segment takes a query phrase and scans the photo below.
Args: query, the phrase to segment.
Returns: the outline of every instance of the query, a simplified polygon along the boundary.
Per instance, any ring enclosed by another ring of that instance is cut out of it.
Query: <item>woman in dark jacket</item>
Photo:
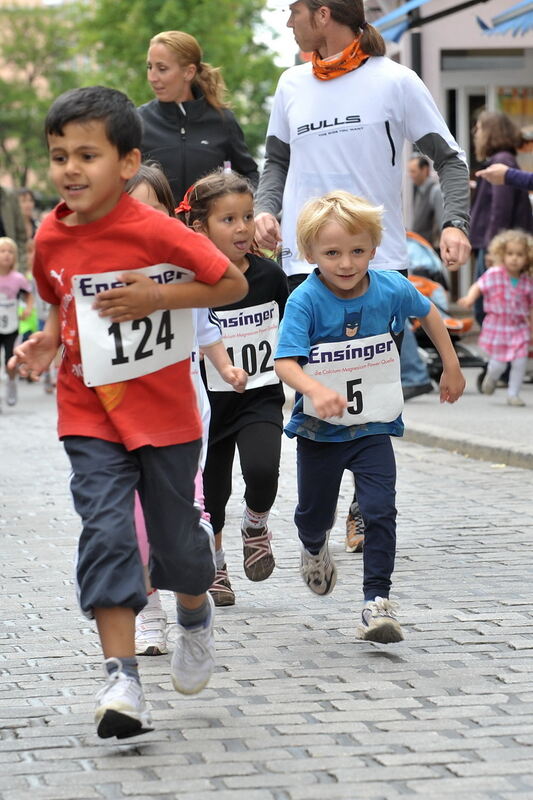
[[[485,253],[489,243],[496,234],[505,229],[520,228],[533,233],[533,214],[527,191],[508,185],[491,185],[488,181],[480,180],[477,185],[472,202],[471,214],[470,240],[476,259],[475,277],[479,277],[485,270]],[[502,113],[485,111],[480,114],[474,129],[474,142],[476,157],[486,167],[496,163],[504,164],[513,169],[517,169],[516,151],[521,141],[520,132],[508,116]],[[480,325],[483,318],[482,303],[476,305],[476,319]]]
[[[245,176],[256,186],[258,181],[257,165],[247,149],[242,131],[233,114],[224,103],[225,86],[219,70],[201,61],[202,52],[195,38],[181,31],[170,31],[157,34],[150,41],[147,63],[147,76],[156,98],[139,108],[144,130],[142,148],[143,159],[152,159],[160,164],[171,186],[176,205],[180,202],[188,188],[200,177],[218,167],[223,167],[226,163],[235,171]]]

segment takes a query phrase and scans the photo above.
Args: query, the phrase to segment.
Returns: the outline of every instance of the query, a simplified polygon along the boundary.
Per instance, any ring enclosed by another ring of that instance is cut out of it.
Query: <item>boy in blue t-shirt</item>
[[[399,641],[404,637],[389,597],[395,554],[396,530],[395,486],[396,470],[390,435],[403,435],[402,402],[399,356],[393,335],[401,333],[406,317],[417,316],[442,358],[443,370],[440,386],[440,401],[453,403],[462,395],[465,384],[453,346],[436,307],[418,292],[407,279],[395,271],[369,271],[368,266],[380,242],[382,209],[339,189],[308,203],[301,212],[297,226],[298,247],[307,260],[319,267],[289,296],[276,353],[276,372],[281,379],[297,391],[292,417],[285,429],[288,437],[297,437],[298,504],[294,516],[301,544],[301,575],[314,593],[326,596],[336,584],[336,568],[328,549],[329,531],[333,525],[341,480],[345,468],[354,474],[358,500],[365,524],[363,593],[365,602],[357,637],[384,643]]]

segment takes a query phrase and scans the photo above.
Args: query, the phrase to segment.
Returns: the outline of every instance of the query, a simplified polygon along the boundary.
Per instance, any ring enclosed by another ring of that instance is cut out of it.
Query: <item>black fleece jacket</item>
[[[247,177],[256,188],[259,178],[256,163],[247,149],[243,133],[232,112],[227,109],[215,109],[205,99],[202,94],[193,100],[180,103],[164,103],[155,99],[143,105],[138,110],[143,120],[142,160],[152,159],[160,164],[171,186],[176,204],[180,202],[187,189],[200,177],[229,161],[233,170]]]

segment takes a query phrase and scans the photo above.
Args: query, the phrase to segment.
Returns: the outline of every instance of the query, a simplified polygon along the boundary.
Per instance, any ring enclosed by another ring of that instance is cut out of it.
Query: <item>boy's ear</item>
[[[303,255],[306,261],[311,264],[315,264],[316,262],[311,255],[311,254],[306,252]]]
[[[121,160],[122,164],[121,171],[121,177],[126,181],[133,177],[138,172],[141,162],[141,152],[139,148],[134,148],[124,155]]]

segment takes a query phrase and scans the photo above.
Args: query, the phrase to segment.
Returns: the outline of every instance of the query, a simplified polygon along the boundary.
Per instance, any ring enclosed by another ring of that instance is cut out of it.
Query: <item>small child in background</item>
[[[245,486],[245,507],[241,524],[244,570],[250,581],[262,581],[269,577],[275,565],[271,547],[268,517],[277,493],[281,447],[283,390],[274,370],[273,357],[279,324],[288,294],[286,277],[277,263],[256,254],[252,248],[255,231],[252,187],[246,179],[230,171],[216,170],[193,184],[177,210],[187,225],[209,238],[239,269],[248,281],[249,292],[241,301],[216,308],[217,317],[221,320],[224,342],[234,364],[245,369],[249,377],[244,395],[229,390],[207,360],[201,366],[210,401],[211,413],[207,459],[204,471],[205,502],[215,533],[217,573],[209,593],[218,607],[235,604],[235,595],[230,583],[222,541],[226,506],[232,491],[232,465],[237,447]]]
[[[13,349],[18,336],[19,324],[19,298],[24,299],[24,307],[21,313],[23,319],[30,317],[33,310],[33,295],[30,283],[17,269],[18,261],[18,248],[16,242],[8,237],[0,237],[0,355],[3,348],[7,378],[7,384],[6,401],[9,406],[14,406],[17,401],[17,393],[16,372],[7,366],[9,361],[13,354]]]
[[[530,343],[533,338],[533,236],[522,230],[507,230],[495,236],[489,244],[488,253],[493,265],[470,288],[467,294],[457,301],[462,308],[470,308],[479,297],[483,296],[485,314],[478,343],[489,355],[489,361],[481,389],[484,394],[490,395],[494,393],[498,380],[510,362],[507,403],[511,406],[520,407],[526,405],[519,393],[524,379]]]
[[[234,367],[223,344],[219,320],[210,308],[193,309],[193,321],[197,344],[191,354],[191,374],[197,395],[203,430],[199,469],[195,481],[195,502],[201,513],[200,522],[213,537],[212,528],[204,506],[202,471],[205,465],[210,417],[210,409],[208,397],[200,376],[199,364],[200,356],[199,348],[212,362],[223,379],[238,392],[243,392],[246,385],[247,375],[244,370]],[[167,652],[167,616],[162,604],[159,591],[151,585],[149,574],[149,542],[140,498],[136,492],[135,505],[135,521],[138,543],[144,570],[148,599],[147,605],[137,614],[135,622],[135,645],[136,655],[160,655]],[[175,217],[174,203],[171,188],[165,175],[155,162],[144,162],[140,167],[136,175],[125,184],[125,191],[133,197],[171,217]]]
[[[296,228],[299,251],[316,268],[288,298],[275,361],[277,375],[297,392],[292,417],[285,429],[289,437],[297,437],[298,504],[294,516],[301,544],[301,576],[311,591],[319,595],[328,595],[335,587],[337,570],[328,548],[329,532],[333,526],[341,481],[345,468],[353,473],[359,505],[365,522],[365,536],[363,552],[363,584],[364,602],[358,638],[385,643],[403,640],[403,633],[396,616],[396,603],[389,600],[396,545],[395,460],[390,436],[403,435],[402,409],[403,402],[398,351],[392,333],[400,333],[407,317],[418,317],[442,358],[443,371],[440,383],[440,401],[454,403],[463,393],[464,381],[452,343],[437,308],[396,270],[368,270],[382,236],[381,209],[340,189],[308,203],[301,212]]]

